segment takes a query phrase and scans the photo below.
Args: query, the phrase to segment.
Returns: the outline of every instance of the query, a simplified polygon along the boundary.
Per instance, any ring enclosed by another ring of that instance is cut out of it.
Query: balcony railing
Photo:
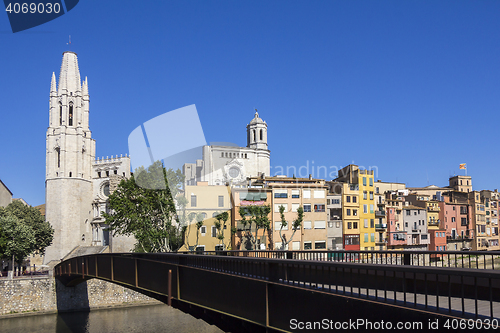
[[[383,223],[385,224],[375,224],[375,229],[385,229],[387,228],[387,224]]]
[[[438,207],[431,206],[427,207],[427,210],[431,212],[439,212],[440,210],[440,208]]]
[[[385,211],[377,211],[379,210],[375,211],[375,217],[385,217]]]
[[[438,226],[440,224],[440,220],[439,219],[437,220],[433,220],[428,222],[428,225],[431,226]]]

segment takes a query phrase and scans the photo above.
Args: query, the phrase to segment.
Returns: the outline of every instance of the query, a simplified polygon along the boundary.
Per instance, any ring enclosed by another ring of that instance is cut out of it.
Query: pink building
[[[465,248],[470,249],[472,244],[471,243],[474,236],[474,231],[470,227],[471,215],[472,213],[468,204],[467,193],[455,192],[448,192],[443,194],[444,201],[439,202],[440,211],[439,216],[441,223],[440,228],[445,230],[447,242],[447,250],[461,250]]]

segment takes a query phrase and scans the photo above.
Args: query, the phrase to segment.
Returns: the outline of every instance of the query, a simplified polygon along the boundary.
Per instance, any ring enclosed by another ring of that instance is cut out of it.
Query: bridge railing
[[[500,269],[500,251],[407,251],[351,251],[335,251],[317,250],[299,251],[281,250],[245,251],[233,250],[231,251],[191,251],[177,252],[184,254],[213,255],[240,257],[251,257],[258,258],[281,259],[343,262],[373,264],[417,266],[446,267],[477,269]]]

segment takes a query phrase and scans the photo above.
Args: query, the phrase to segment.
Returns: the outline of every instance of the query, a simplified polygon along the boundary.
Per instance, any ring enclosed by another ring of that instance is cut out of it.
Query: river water
[[[185,332],[208,333],[222,333],[220,329],[205,322],[166,305],[149,305],[124,308],[94,310],[90,312],[76,312],[56,314],[36,315],[4,319],[0,319],[0,332],[52,333],[109,333],[113,332],[142,333],[181,333]]]

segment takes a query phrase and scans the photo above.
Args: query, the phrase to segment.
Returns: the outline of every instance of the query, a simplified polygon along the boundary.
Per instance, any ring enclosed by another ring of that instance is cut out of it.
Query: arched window
[[[263,131],[261,128],[260,133],[260,139],[262,142],[263,138]]]
[[[256,139],[256,132],[257,131],[253,130],[253,141],[257,140]]]
[[[69,113],[68,126],[72,126],[73,124],[73,106],[71,103],[69,106]]]
[[[59,103],[60,115],[60,125],[62,125],[62,107],[61,103]]]

